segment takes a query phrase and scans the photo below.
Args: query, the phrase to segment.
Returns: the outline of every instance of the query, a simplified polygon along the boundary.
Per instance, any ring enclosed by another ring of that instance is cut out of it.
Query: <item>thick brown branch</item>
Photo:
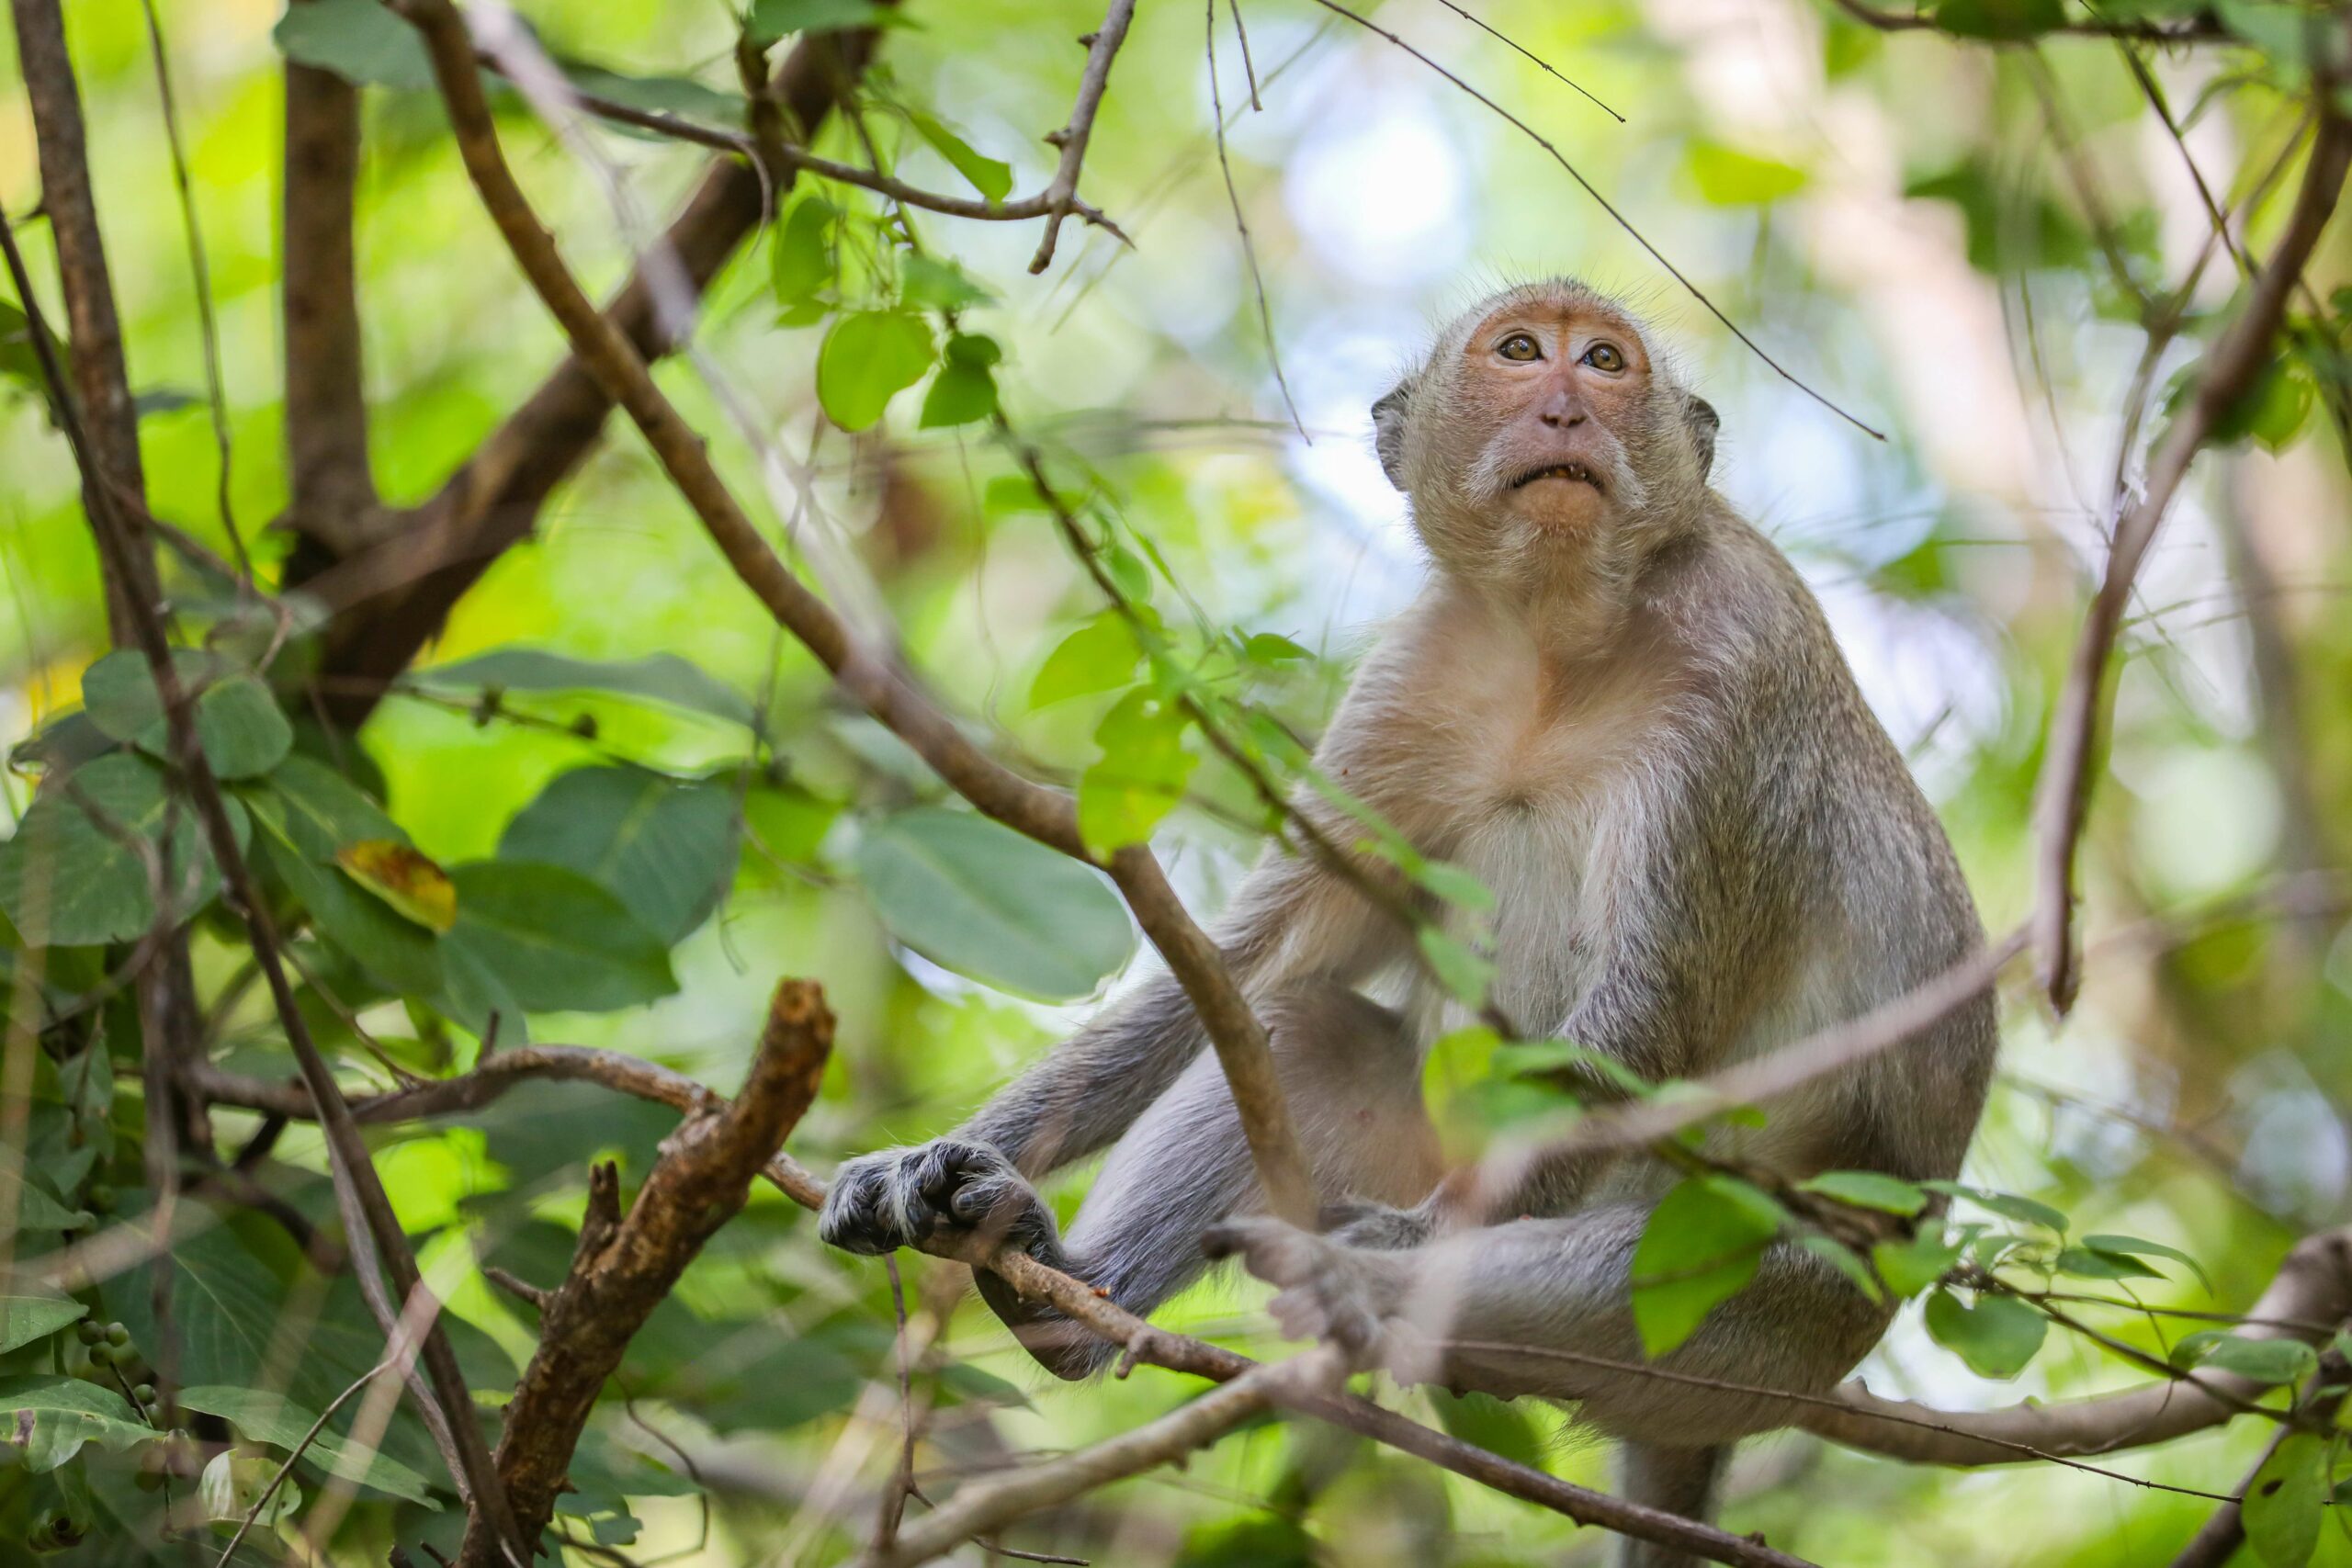
[[[718,474],[701,437],[655,385],[639,353],[611,318],[598,311],[583,293],[511,175],[482,94],[466,23],[447,0],[401,0],[398,8],[419,27],[429,46],[468,170],[521,269],[612,398],[626,410],[729,565],[766,608],[831,671],[842,690],[910,746],[956,791],[984,813],[1069,855],[1095,863],[1079,831],[1074,803],[1067,794],[1022,778],[980,750],[908,677],[876,653],[856,646],[847,626],[779,558]],[[1279,1213],[1309,1220],[1316,1206],[1265,1035],[1212,942],[1184,910],[1147,845],[1129,845],[1103,863],[1141,925],[1191,998],[1223,1066],[1271,1205]]]
[[[535,1543],[546,1527],[594,1404],[635,1335],[712,1235],[741,1208],[750,1187],[814,1099],[833,1037],[834,1021],[815,983],[788,979],[778,986],[742,1092],[731,1104],[713,1097],[673,1134],[625,1216],[617,1214],[612,1166],[601,1167],[570,1276],[540,1305],[540,1342],[506,1411],[495,1465],[526,1540]],[[496,1539],[479,1516],[470,1520],[458,1561],[462,1568],[490,1568],[496,1561]]]
[[[613,400],[576,352],[419,508],[385,517],[365,547],[340,561],[310,561],[288,576],[338,612],[322,652],[318,690],[326,713],[337,725],[355,728],[441,626],[450,608],[503,551],[527,536],[548,495],[579,466],[599,439]],[[763,176],[747,163],[732,155],[715,160],[664,237],[688,286],[702,290],[759,225],[763,209]],[[810,134],[852,90],[875,50],[875,28],[811,34],[796,45],[777,73],[776,91],[792,121]],[[651,359],[672,352],[646,272],[641,267],[610,301],[606,318],[638,355]],[[790,184],[789,171],[775,177],[778,189]]]
[[[88,169],[84,118],[58,0],[12,0],[20,68],[34,123],[44,206],[56,248],[72,356],[72,391],[80,410],[90,462],[82,476],[85,510],[96,515],[97,490],[114,486],[143,506],[144,489],[136,411],[129,382],[122,336]],[[118,643],[128,646],[131,636],[129,597],[137,590],[108,567],[105,574],[110,627]],[[134,537],[132,547],[141,561],[152,562],[147,541]],[[29,295],[23,303],[29,313],[35,307]]]
[[[2095,782],[2090,761],[2101,740],[2109,662],[2137,576],[2156,532],[2195,457],[2267,365],[2290,293],[2337,204],[2352,156],[2352,124],[2325,107],[2288,226],[2245,305],[2210,352],[2186,404],[2158,439],[2141,493],[2116,525],[2103,579],[2086,615],[2052,723],[2036,814],[2042,852],[2032,931],[2046,988],[2060,1011],[2070,1008],[2080,980],[2073,922],[2075,853]]]
[[[357,544],[374,525],[378,503],[368,449],[368,426],[362,376],[363,348],[354,250],[355,196],[361,148],[360,91],[336,74],[288,61],[285,75],[285,175],[283,202],[284,403],[291,491],[287,523],[321,558],[337,558]]]

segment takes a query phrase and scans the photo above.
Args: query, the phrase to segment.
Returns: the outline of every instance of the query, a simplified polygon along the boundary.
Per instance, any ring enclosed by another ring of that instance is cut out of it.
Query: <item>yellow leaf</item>
[[[449,931],[457,918],[457,891],[449,877],[437,863],[410,846],[392,840],[357,840],[338,848],[336,862],[356,882],[376,895],[402,917],[439,933]]]

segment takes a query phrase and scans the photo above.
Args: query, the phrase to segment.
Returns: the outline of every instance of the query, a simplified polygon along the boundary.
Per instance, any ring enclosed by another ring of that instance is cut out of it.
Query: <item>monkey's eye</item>
[[[1611,373],[1623,370],[1625,367],[1625,360],[1622,351],[1612,344],[1603,342],[1597,342],[1588,348],[1582,358],[1583,362],[1601,371]]]
[[[1532,336],[1525,332],[1514,332],[1504,338],[1496,345],[1496,352],[1505,359],[1517,362],[1531,362],[1542,358],[1540,347]]]

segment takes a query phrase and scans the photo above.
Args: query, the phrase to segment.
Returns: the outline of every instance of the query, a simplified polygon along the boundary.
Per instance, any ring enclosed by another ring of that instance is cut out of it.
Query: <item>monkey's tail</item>
[[[1703,1447],[1676,1447],[1643,1442],[1625,1442],[1621,1452],[1621,1493],[1633,1502],[1704,1522],[1713,1518],[1718,1487],[1732,1451],[1730,1443]],[[1628,1537],[1622,1540],[1617,1568],[1696,1568],[1698,1558]]]

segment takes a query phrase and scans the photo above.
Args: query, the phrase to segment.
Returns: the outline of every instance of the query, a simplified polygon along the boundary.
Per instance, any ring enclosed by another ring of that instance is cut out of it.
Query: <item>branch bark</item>
[[[2094,784],[2090,760],[2101,740],[2109,663],[2137,575],[2156,533],[2194,458],[2267,364],[2288,299],[2338,201],[2352,156],[2352,125],[2326,104],[2331,85],[2323,79],[2319,128],[2288,225],[2246,302],[2208,355],[2188,402],[2168,424],[2153,452],[2142,494],[2118,520],[2101,584],[2089,605],[2052,727],[2036,816],[2041,844],[2039,895],[2031,923],[2045,988],[2061,1013],[2070,1009],[2080,982],[2073,919],[2075,857]]]
[[[1263,1029],[1226,967],[1222,953],[1184,910],[1147,845],[1129,845],[1100,863],[1082,841],[1071,796],[1016,775],[978,747],[909,678],[877,652],[858,647],[844,623],[778,558],[712,466],[705,442],[656,387],[639,353],[611,317],[598,311],[579,286],[510,174],[482,92],[467,23],[447,0],[394,0],[427,42],[469,173],[518,265],[611,398],[626,410],[740,579],[834,676],[838,683],[982,812],[1074,858],[1104,866],[1195,1007],[1224,1069],[1272,1211],[1306,1224],[1316,1203]]]
[[[2026,1404],[1978,1414],[1945,1412],[1871,1394],[1857,1382],[1838,1391],[1843,1410],[1808,1409],[1795,1424],[1828,1439],[1902,1461],[1967,1467],[2019,1462],[2021,1447],[2064,1458],[2091,1456],[2161,1443],[2224,1423],[2265,1386],[2205,1368],[2195,1381],[2163,1382],[2111,1394],[2047,1405]],[[2294,1337],[2317,1345],[2327,1337],[2317,1325],[2342,1322],[2352,1314],[2352,1226],[2312,1234],[2298,1243],[2246,1317],[2258,1321],[2239,1331],[2248,1337]]]
[[[34,123],[44,209],[56,248],[72,358],[72,389],[82,415],[91,461],[82,473],[85,511],[95,518],[104,487],[119,486],[143,507],[144,485],[134,403],[129,384],[121,331],[95,203],[78,85],[66,43],[59,0],[12,0],[20,68]],[[138,587],[109,570],[104,573],[110,630],[117,643],[129,647],[133,634],[130,598]],[[151,546],[133,530],[132,550],[152,568]],[[35,307],[29,295],[24,302],[28,315]]]
[[[673,1134],[625,1217],[619,1213],[616,1169],[609,1164],[597,1168],[571,1272],[541,1307],[540,1342],[505,1413],[495,1468],[526,1542],[536,1543],[549,1522],[574,1451],[598,1396],[635,1335],[711,1235],[743,1206],[749,1188],[813,1100],[831,1049],[835,1023],[815,982],[786,980],[778,986],[742,1092],[731,1104],[712,1096]],[[480,1512],[469,1520],[458,1568],[490,1568],[497,1560],[498,1540]]]
[[[378,501],[368,448],[368,424],[362,377],[363,347],[354,244],[355,196],[361,152],[361,90],[335,74],[288,60],[285,71],[282,305],[285,348],[284,402],[291,490],[286,523],[301,539],[300,549],[338,558],[377,526]]]
[[[576,351],[419,507],[379,516],[367,536],[341,554],[322,553],[293,564],[288,586],[302,586],[339,614],[325,636],[316,688],[324,712],[338,726],[353,729],[368,716],[390,681],[407,668],[440,628],[450,609],[502,553],[529,534],[546,500],[595,446],[614,400]],[[759,224],[764,212],[762,175],[738,157],[716,158],[664,237],[690,287],[702,291]],[[876,29],[858,28],[806,36],[791,51],[777,73],[776,90],[793,122],[810,134],[854,89],[876,47]],[[640,267],[611,300],[605,318],[639,357],[658,358],[679,346],[663,332],[647,275]],[[788,168],[772,176],[775,192],[789,188],[794,175]]]

